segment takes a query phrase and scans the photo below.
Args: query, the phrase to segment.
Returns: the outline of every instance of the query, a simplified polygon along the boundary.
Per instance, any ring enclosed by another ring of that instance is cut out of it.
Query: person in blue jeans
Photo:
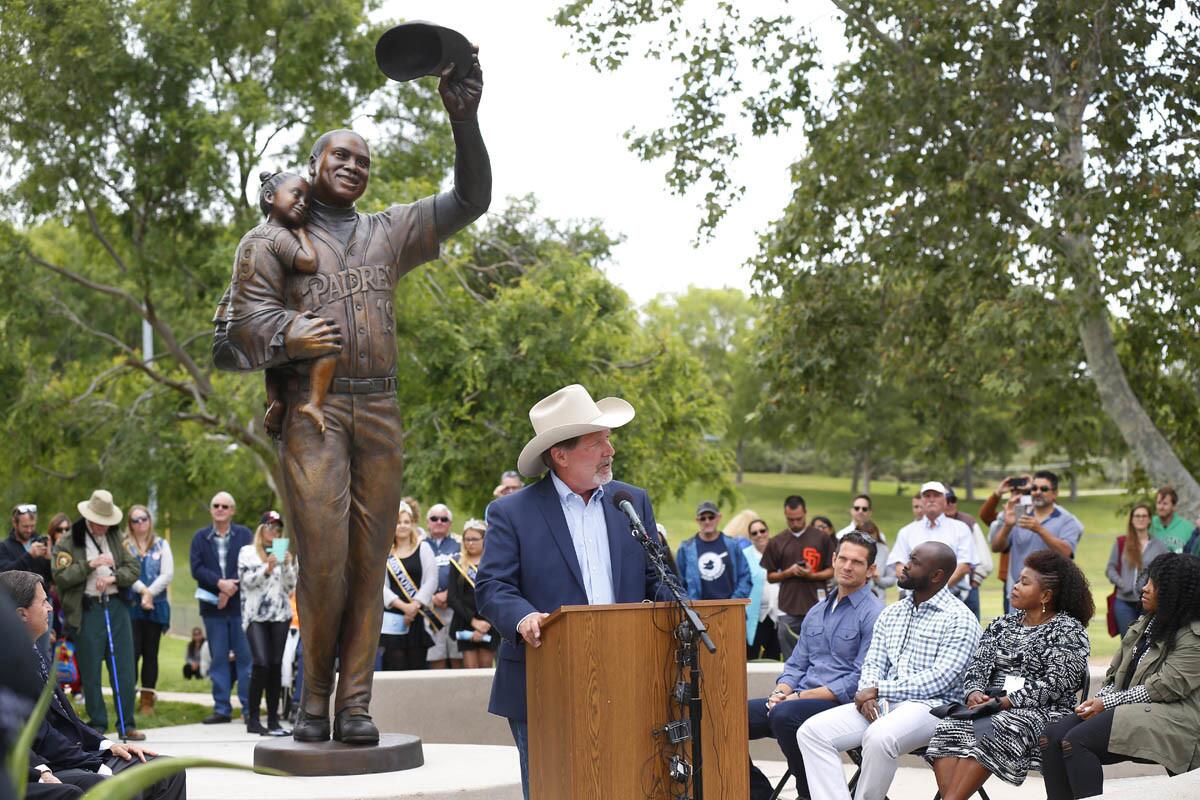
[[[748,561],[738,540],[724,535],[718,528],[721,516],[715,503],[705,500],[698,505],[696,515],[698,533],[681,544],[676,553],[676,565],[689,597],[694,600],[749,598],[752,588],[752,577]]]
[[[204,725],[229,722],[232,714],[231,689],[233,678],[229,654],[233,652],[236,664],[238,696],[245,714],[251,667],[251,654],[241,623],[241,607],[237,573],[238,554],[243,547],[254,543],[250,529],[232,522],[236,507],[233,497],[227,492],[219,492],[213,497],[210,507],[212,524],[194,533],[190,551],[191,572],[198,586],[197,596],[212,658],[210,672],[214,705],[214,712],[203,720]]]
[[[838,543],[834,559],[834,576],[838,590],[819,602],[805,615],[798,640],[770,697],[748,700],[749,739],[775,737],[788,763],[799,796],[806,799],[809,795],[803,760],[797,741],[797,731],[809,717],[851,701],[857,689],[862,665],[871,641],[875,621],[883,609],[883,602],[873,594],[870,583],[875,571],[876,545],[872,538],[857,530],[844,535]],[[764,774],[751,762],[750,799],[759,800],[770,797],[773,788]]]

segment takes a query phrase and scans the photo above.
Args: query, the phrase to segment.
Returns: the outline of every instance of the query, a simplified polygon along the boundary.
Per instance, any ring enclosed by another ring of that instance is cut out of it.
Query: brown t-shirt
[[[787,529],[778,534],[769,541],[761,559],[761,566],[769,572],[781,571],[797,563],[805,563],[813,573],[831,567],[834,548],[833,538],[809,526],[797,536]],[[818,590],[825,587],[825,580],[812,580],[802,577],[792,577],[780,581],[778,603],[781,611],[791,616],[802,617],[819,601]]]

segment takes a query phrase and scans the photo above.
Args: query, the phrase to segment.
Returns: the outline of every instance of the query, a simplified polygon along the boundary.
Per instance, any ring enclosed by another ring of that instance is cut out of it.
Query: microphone
[[[613,497],[613,504],[628,517],[635,533],[635,538],[639,538],[644,542],[652,541],[633,505],[633,497],[631,493],[623,489],[615,493]]]

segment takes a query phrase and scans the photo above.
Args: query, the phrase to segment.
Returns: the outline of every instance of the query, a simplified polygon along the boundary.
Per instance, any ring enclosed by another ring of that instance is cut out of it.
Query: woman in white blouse
[[[252,666],[246,713],[247,732],[263,735],[285,736],[290,734],[279,723],[282,660],[292,616],[290,597],[297,584],[298,572],[297,560],[283,538],[280,544],[275,543],[283,531],[283,520],[277,512],[269,511],[262,516],[252,544],[242,548],[238,555],[239,590],[242,596],[242,623],[251,650]],[[265,689],[267,702],[268,720],[265,729],[260,720],[260,702]]]

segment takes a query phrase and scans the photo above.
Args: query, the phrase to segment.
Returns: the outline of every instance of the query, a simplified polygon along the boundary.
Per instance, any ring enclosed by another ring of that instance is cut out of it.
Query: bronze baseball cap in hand
[[[376,44],[376,60],[381,71],[390,78],[397,81],[407,81],[424,76],[439,76],[451,62],[456,65],[450,79],[459,80],[466,76],[472,68],[473,49],[470,43],[460,32],[427,22],[409,22],[395,26],[383,34]]]

